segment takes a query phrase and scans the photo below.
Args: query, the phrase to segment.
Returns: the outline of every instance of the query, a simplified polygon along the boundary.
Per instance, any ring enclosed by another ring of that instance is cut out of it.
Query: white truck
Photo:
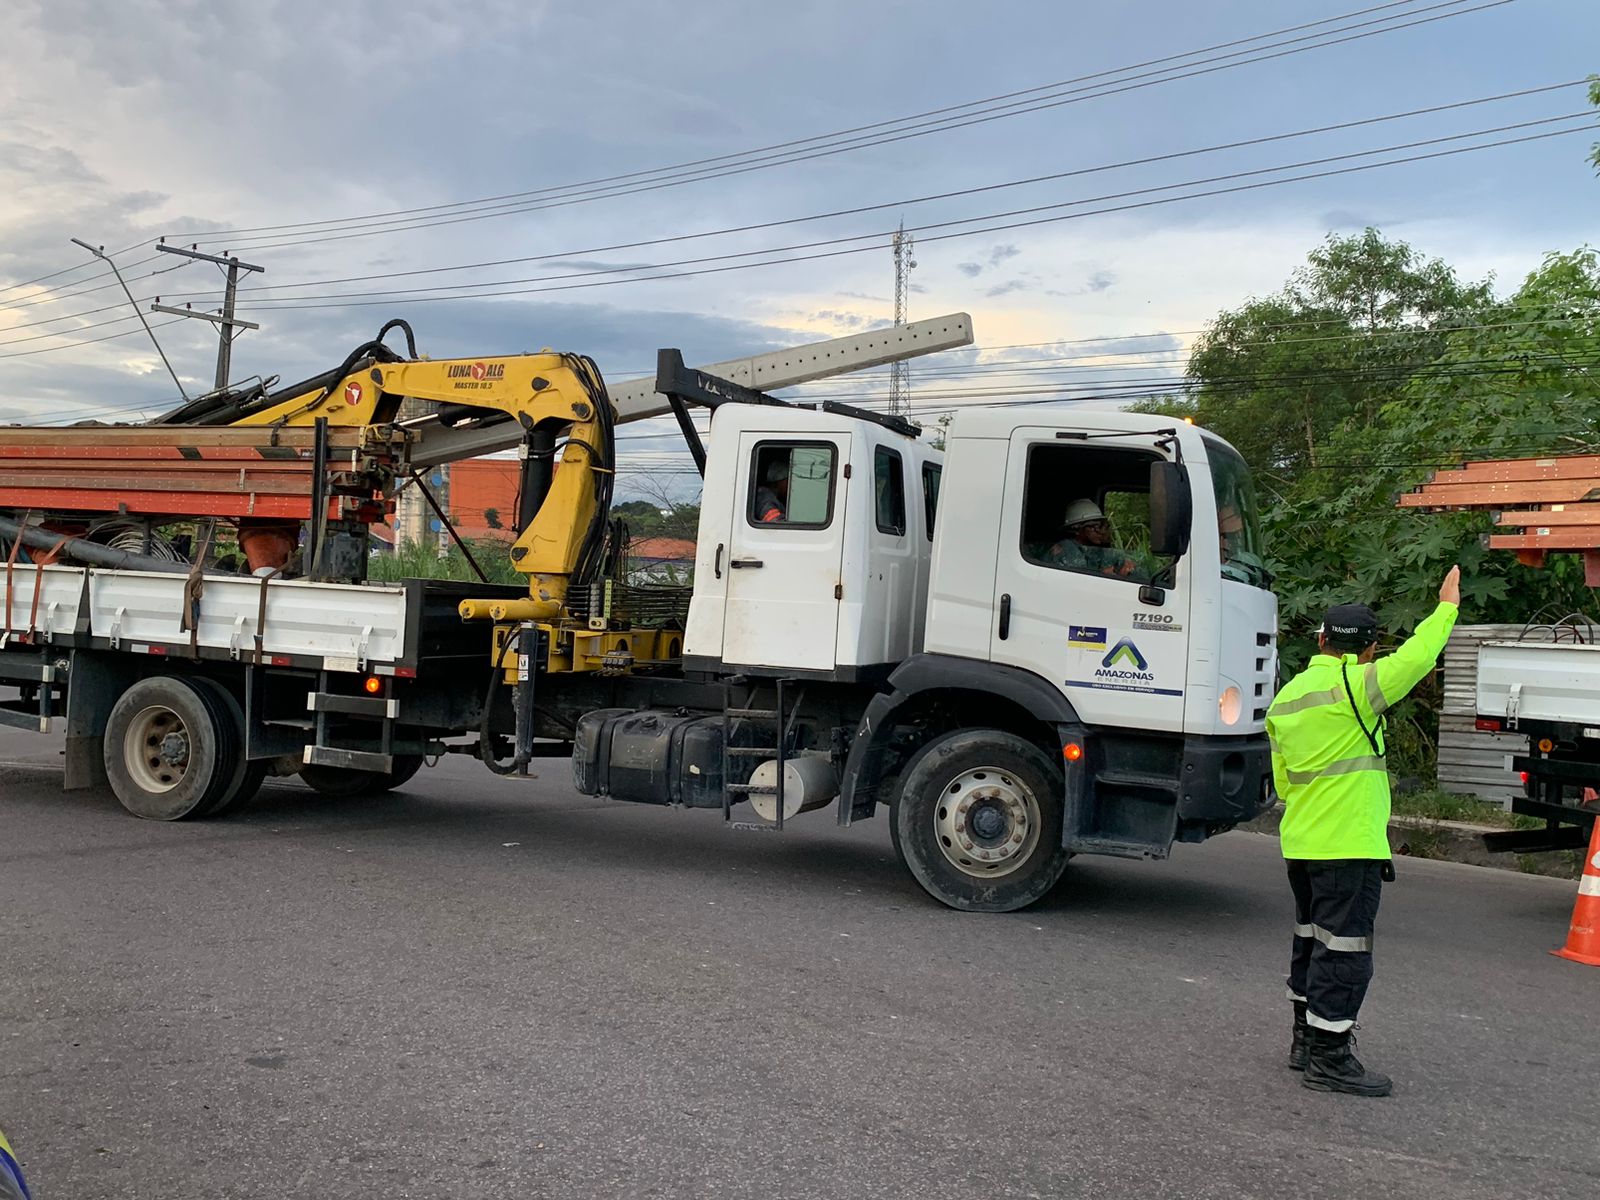
[[[1487,642],[1478,648],[1476,724],[1481,731],[1516,733],[1528,737],[1528,752],[1511,758],[1512,769],[1520,773],[1526,795],[1512,799],[1512,811],[1546,821],[1542,829],[1503,831],[1485,835],[1490,850],[1528,852],[1586,847],[1600,806],[1592,797],[1600,793],[1600,646],[1595,628],[1584,621],[1531,627],[1524,639]]]
[[[570,648],[546,626],[524,621],[517,643],[457,616],[457,602],[487,587],[420,580],[385,586],[207,575],[197,604],[191,575],[88,565],[35,566],[11,553],[0,604],[0,720],[32,729],[65,728],[67,788],[108,785],[136,815],[167,819],[219,812],[249,794],[268,770],[298,769],[308,784],[330,792],[397,786],[438,753],[472,753],[503,774],[539,757],[570,756],[578,791],[629,801],[754,813],[741,824],[774,827],[831,803],[846,826],[887,809],[897,853],[928,894],[960,910],[1011,911],[1044,896],[1075,852],[1158,858],[1252,818],[1273,802],[1264,719],[1276,676],[1276,620],[1247,466],[1227,443],[1189,424],[1107,408],[1014,406],[960,411],[941,454],[905,422],[845,408],[726,402],[716,404],[708,447],[696,447],[705,478],[694,585],[685,620],[665,619],[636,644],[612,632],[602,669],[554,671]],[[1089,499],[1108,515],[1123,548],[1117,571],[1056,553],[1068,505]],[[596,598],[589,629],[607,629],[606,603]],[[528,592],[503,588],[511,612]]]

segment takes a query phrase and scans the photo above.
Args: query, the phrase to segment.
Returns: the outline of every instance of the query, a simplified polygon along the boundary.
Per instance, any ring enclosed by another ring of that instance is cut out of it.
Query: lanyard
[[[1341,676],[1357,722],[1376,757],[1382,758],[1386,756],[1386,745],[1380,745],[1377,734],[1384,731],[1384,718],[1379,714],[1375,729],[1369,730],[1362,719],[1348,676],[1348,665],[1341,657]]]

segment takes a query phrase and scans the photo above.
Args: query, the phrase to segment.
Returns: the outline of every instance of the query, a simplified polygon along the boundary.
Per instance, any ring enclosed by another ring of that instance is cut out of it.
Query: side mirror
[[[1192,495],[1187,468],[1184,464],[1162,460],[1151,463],[1149,503],[1151,527],[1151,551],[1158,556],[1176,559],[1184,555],[1190,546],[1192,521]]]

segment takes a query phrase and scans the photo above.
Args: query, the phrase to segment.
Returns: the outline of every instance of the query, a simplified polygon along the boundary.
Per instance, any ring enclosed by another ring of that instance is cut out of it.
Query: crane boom
[[[958,312],[904,325],[703,365],[697,369],[760,391],[771,391],[973,344],[973,326],[970,314]],[[518,427],[507,424],[455,429],[444,426],[435,415],[401,423],[415,437],[410,462],[420,471],[445,463],[516,448],[522,437]],[[656,392],[653,374],[608,386],[619,424],[665,415],[671,411],[667,399]]]

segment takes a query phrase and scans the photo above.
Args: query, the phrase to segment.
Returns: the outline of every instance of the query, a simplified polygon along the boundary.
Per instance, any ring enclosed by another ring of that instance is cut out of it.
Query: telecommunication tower
[[[901,326],[906,323],[910,272],[918,265],[912,255],[914,239],[905,233],[902,219],[892,241],[895,268],[894,325]],[[909,369],[905,360],[897,360],[891,365],[889,409],[890,414],[905,415],[909,410]]]

